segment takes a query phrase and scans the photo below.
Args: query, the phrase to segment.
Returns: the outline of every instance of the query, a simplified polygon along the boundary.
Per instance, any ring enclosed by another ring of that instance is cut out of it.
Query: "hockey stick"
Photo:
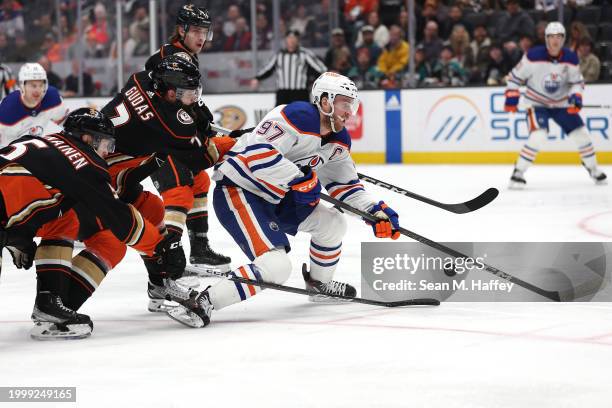
[[[535,293],[554,301],[569,301],[589,294],[596,290],[592,284],[587,283],[571,289],[562,291],[549,291],[536,286],[512,275],[502,271],[494,267],[483,263],[484,270],[500,278],[513,283]],[[469,258],[467,255],[404,228],[400,227],[399,230],[400,233],[428,246],[447,254],[455,258]],[[370,214],[355,208],[343,202],[321,193],[320,198],[335,206],[352,213],[372,222],[377,222],[381,220]]]
[[[246,133],[252,132],[255,128],[256,127],[253,127],[245,129],[241,129],[233,130],[216,125],[211,123],[211,130],[214,130],[213,131],[221,134],[228,135],[233,138],[237,138],[241,136]]]
[[[372,184],[431,205],[456,214],[463,214],[478,210],[491,202],[498,196],[499,192],[496,188],[490,188],[488,189],[478,196],[468,201],[462,203],[450,204],[442,203],[432,199],[420,195],[374,178],[361,173],[356,173],[360,179]]]
[[[585,109],[612,109],[612,105],[583,105],[582,108]]]
[[[431,298],[412,299],[400,301],[379,301],[356,297],[350,297],[342,295],[338,295],[326,294],[325,296],[342,299],[355,303],[359,303],[377,306],[390,307],[413,306],[419,306],[423,305],[428,306],[436,306],[440,304],[439,300]],[[229,274],[226,277],[230,280],[244,284],[258,286],[264,288],[304,295],[318,295],[321,293],[304,289],[282,285],[261,281],[253,280]],[[189,265],[184,269],[191,273],[203,272],[202,268],[195,266]]]

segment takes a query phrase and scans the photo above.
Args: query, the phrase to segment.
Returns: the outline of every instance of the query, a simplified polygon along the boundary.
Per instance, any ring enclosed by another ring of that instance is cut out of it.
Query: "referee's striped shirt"
[[[319,74],[325,72],[327,68],[316,56],[312,51],[299,46],[295,52],[290,52],[285,49],[281,50],[271,61],[257,73],[256,79],[261,80],[268,78],[275,71],[277,71],[277,90],[302,90],[306,89],[309,70],[314,71]]]
[[[16,85],[16,81],[14,77],[10,68],[6,65],[0,63],[0,100],[7,96],[12,91],[17,89]]]

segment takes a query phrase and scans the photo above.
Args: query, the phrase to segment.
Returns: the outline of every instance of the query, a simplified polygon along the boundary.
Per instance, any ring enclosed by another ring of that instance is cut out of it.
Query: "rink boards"
[[[512,163],[517,159],[518,152],[529,136],[525,111],[514,114],[503,112],[504,96],[502,87],[475,87],[471,88],[453,88],[371,91],[360,92],[361,105],[358,113],[347,126],[352,136],[352,153],[357,163]],[[215,116],[216,123],[232,129],[254,126],[275,105],[275,94],[269,93],[233,94],[206,95],[206,102]],[[612,148],[610,122],[612,111],[608,109],[589,108],[581,110],[581,115],[590,132],[600,163],[612,163]],[[565,164],[579,163],[579,157],[574,143],[551,121],[548,141],[543,147],[535,163]],[[612,84],[587,85],[584,95],[585,105],[608,105]],[[111,98],[72,98],[65,100],[71,110],[81,106],[101,107]]]

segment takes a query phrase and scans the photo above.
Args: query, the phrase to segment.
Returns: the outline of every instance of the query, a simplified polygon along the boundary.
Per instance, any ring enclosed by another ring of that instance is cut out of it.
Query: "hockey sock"
[[[516,163],[516,168],[523,172],[527,170],[533,163],[539,151],[547,136],[547,131],[543,129],[538,129],[531,132],[529,139],[525,145],[524,145],[519,154],[519,157]]]
[[[577,146],[578,147],[581,159],[585,166],[589,169],[593,169],[597,167],[597,162],[595,154],[595,150],[589,136],[588,132],[584,126],[573,131],[569,134],[570,138],[574,141]]]
[[[194,237],[203,238],[207,237],[208,227],[207,193],[201,193],[194,196],[194,203],[192,208],[188,211],[186,224],[191,237],[192,233]]]
[[[37,279],[37,292],[48,291],[64,298],[67,293],[68,285],[68,277],[71,273],[71,266],[73,247],[73,242],[68,240],[56,239],[42,239],[37,249],[35,258]]]
[[[226,307],[233,304],[238,303],[247,299],[262,291],[261,287],[241,283],[228,280],[222,280],[208,289],[209,297],[211,302],[216,310]],[[238,268],[230,273],[230,275],[237,276],[253,280],[262,280],[259,270],[254,264],[248,264]]]
[[[62,298],[64,305],[74,310],[78,310],[95,291],[101,283],[110,268],[106,264],[103,260],[87,249],[80,251],[72,260],[72,267],[70,273],[70,284],[67,296]]]
[[[323,282],[327,282],[331,281],[340,258],[342,243],[335,245],[320,245],[311,240],[310,245],[310,274],[313,279]]]

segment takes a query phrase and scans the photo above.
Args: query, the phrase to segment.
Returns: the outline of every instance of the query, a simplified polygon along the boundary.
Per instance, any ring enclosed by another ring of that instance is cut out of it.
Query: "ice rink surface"
[[[356,304],[315,305],[299,295],[267,291],[248,301],[214,313],[210,327],[191,330],[162,315],[147,313],[146,272],[132,249],[118,268],[114,269],[81,311],[90,315],[96,324],[92,337],[83,341],[37,342],[29,339],[30,316],[35,294],[35,274],[14,269],[6,254],[0,285],[0,386],[77,386],[77,403],[57,406],[102,407],[338,407],[612,407],[612,303],[443,303],[440,307],[389,309]],[[402,226],[437,241],[610,241],[612,237],[612,194],[609,186],[595,186],[580,166],[536,166],[527,173],[528,189],[519,193],[506,188],[511,166],[359,166],[359,171],[444,202],[459,202],[472,198],[491,186],[500,188],[501,195],[488,206],[472,214],[454,215],[370,185],[369,190],[398,211]],[[336,278],[360,286],[360,242],[374,240],[370,228],[355,218],[350,221]],[[214,248],[232,256],[235,267],[247,260],[211,215],[211,235]],[[295,272],[287,284],[303,287],[299,266],[307,260],[308,236],[300,235],[292,241]],[[611,166],[603,169],[612,177]]]

